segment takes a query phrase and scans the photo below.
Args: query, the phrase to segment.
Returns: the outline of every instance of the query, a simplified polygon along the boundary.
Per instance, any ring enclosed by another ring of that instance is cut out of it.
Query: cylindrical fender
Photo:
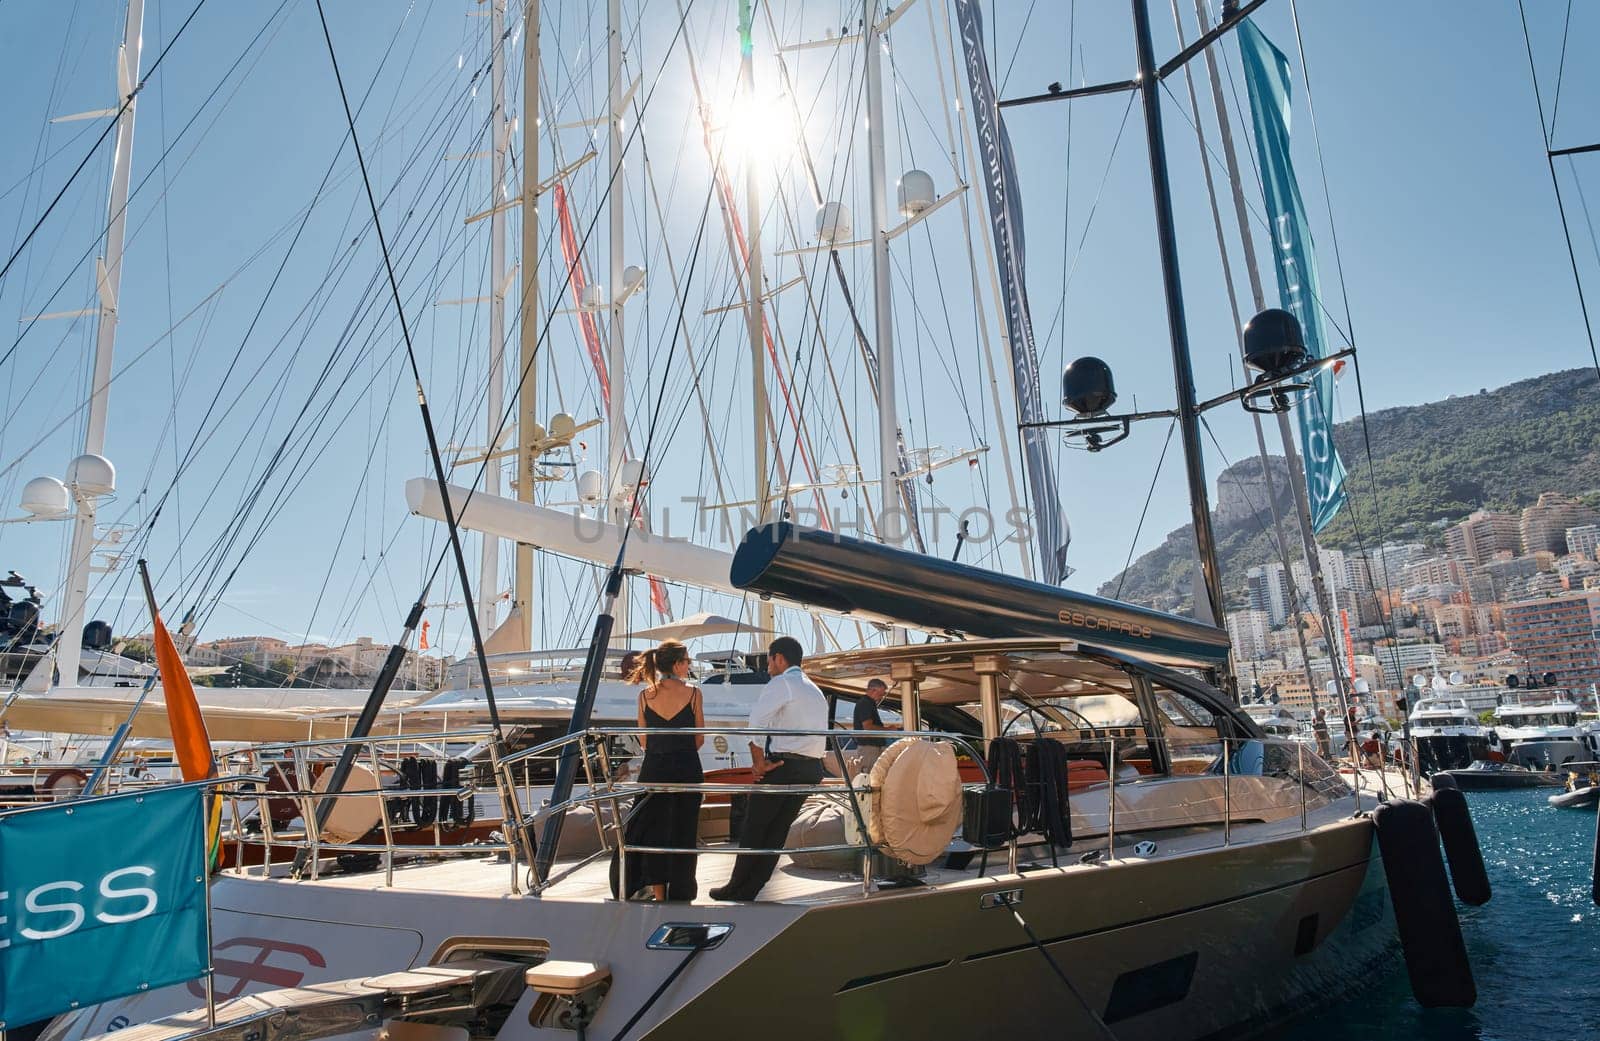
[[[1489,902],[1492,892],[1485,865],[1465,796],[1455,787],[1437,788],[1430,800],[1435,821],[1448,863],[1450,875],[1457,897],[1470,906],[1481,906]]]
[[[1440,849],[1432,812],[1422,803],[1411,799],[1386,802],[1374,812],[1373,819],[1408,973],[1415,998],[1423,1007],[1471,1007],[1476,1001],[1476,989]]]

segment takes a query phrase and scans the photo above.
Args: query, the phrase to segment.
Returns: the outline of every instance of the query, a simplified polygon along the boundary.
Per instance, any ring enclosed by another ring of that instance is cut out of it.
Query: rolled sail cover
[[[1225,664],[1229,647],[1226,630],[1189,619],[833,533],[780,522],[757,527],[748,532],[731,563],[730,582],[735,587],[802,605],[853,613],[922,629],[989,638],[1024,637],[1060,638],[1208,667]]]

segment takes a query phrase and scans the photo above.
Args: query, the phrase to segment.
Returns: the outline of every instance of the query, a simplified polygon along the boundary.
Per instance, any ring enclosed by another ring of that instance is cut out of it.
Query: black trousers
[[[804,794],[781,793],[769,794],[751,794],[739,838],[739,846],[749,849],[779,849],[786,844],[788,832],[808,796]],[[728,900],[754,900],[775,870],[779,857],[774,854],[741,854],[737,858],[727,886]],[[764,776],[759,783],[775,785],[815,785],[821,782],[824,773],[822,761],[788,759]]]

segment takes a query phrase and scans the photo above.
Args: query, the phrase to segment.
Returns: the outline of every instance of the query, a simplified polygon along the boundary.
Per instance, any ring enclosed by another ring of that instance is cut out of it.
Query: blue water
[[[1485,908],[1461,908],[1463,930],[1477,986],[1478,1002],[1472,1010],[1424,1010],[1413,1001],[1404,967],[1396,958],[1393,970],[1340,1004],[1271,1034],[1272,1041],[1592,1041],[1600,1040],[1600,909],[1591,900],[1591,864],[1596,822],[1594,811],[1558,810],[1546,805],[1547,789],[1491,793],[1467,793],[1494,893]]]

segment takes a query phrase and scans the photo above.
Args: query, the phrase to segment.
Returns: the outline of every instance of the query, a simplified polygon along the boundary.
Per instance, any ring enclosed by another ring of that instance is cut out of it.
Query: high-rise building
[[[1555,674],[1557,683],[1565,687],[1582,688],[1600,681],[1600,591],[1586,591],[1522,601],[1505,605],[1502,613],[1505,633],[1512,650],[1525,658],[1529,672],[1542,677],[1547,671]]]
[[[1402,585],[1401,569],[1413,559],[1427,555],[1426,547],[1418,543],[1386,543],[1368,552],[1369,568],[1374,587],[1381,589]]]
[[[1566,529],[1565,536],[1568,552],[1574,554],[1579,554],[1590,559],[1595,559],[1600,548],[1600,523],[1574,526]]]
[[[1271,627],[1268,614],[1262,610],[1250,609],[1226,613],[1226,626],[1235,655],[1239,660],[1252,660],[1266,657],[1269,652],[1268,635]]]
[[[1448,655],[1447,649],[1438,643],[1421,642],[1391,646],[1374,646],[1373,653],[1383,670],[1385,684],[1398,688],[1409,682],[1414,674],[1431,668],[1432,664]]]
[[[1538,497],[1536,504],[1523,510],[1520,521],[1522,552],[1527,556],[1539,551],[1548,551],[1558,555],[1566,553],[1566,529],[1600,523],[1600,512],[1568,496],[1546,491]]]
[[[1462,560],[1477,564],[1487,562],[1498,551],[1516,552],[1521,544],[1521,527],[1519,515],[1515,513],[1478,510],[1462,521],[1445,530],[1445,544],[1450,554]]]
[[[1271,626],[1282,625],[1292,609],[1284,568],[1280,562],[1266,565],[1250,568],[1247,572],[1247,588],[1250,608],[1267,614]]]

